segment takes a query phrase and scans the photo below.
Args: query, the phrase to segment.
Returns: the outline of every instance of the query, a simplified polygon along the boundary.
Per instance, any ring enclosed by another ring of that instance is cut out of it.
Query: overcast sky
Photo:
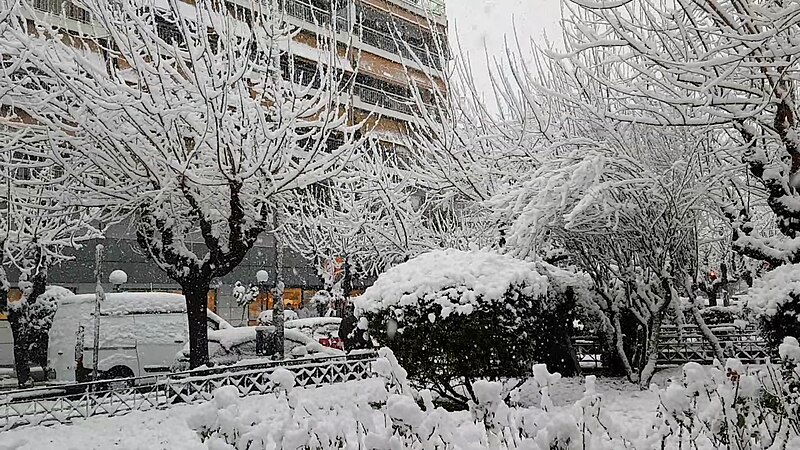
[[[488,87],[484,48],[488,49],[489,54],[501,57],[504,51],[504,38],[508,36],[509,42],[513,42],[513,31],[515,26],[521,41],[532,38],[539,42],[544,42],[543,36],[546,32],[551,40],[561,39],[558,30],[558,21],[560,17],[559,0],[447,0],[447,13],[450,24],[451,42],[455,42],[456,34],[460,40],[462,48],[469,53],[477,84]]]

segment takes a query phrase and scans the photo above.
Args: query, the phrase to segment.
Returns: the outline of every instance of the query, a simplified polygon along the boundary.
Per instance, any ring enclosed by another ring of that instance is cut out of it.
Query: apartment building
[[[340,48],[348,48],[340,55],[344,60],[339,68],[355,75],[350,120],[354,123],[365,121],[384,146],[398,150],[416,107],[408,82],[409,77],[415,78],[425,98],[432,89],[445,89],[444,69],[448,58],[446,49],[447,21],[443,0],[277,0],[283,13],[283,19],[299,31],[281,62],[285,75],[292,75],[297,83],[308,83],[317,69],[317,59],[327,57],[317,48],[318,36],[333,37]],[[272,272],[276,252],[274,236],[264,235],[238,268],[222,279],[209,293],[209,307],[234,324],[252,321],[262,309],[272,307],[269,298],[261,298],[244,310],[234,304],[231,287],[238,281],[246,284],[254,282],[256,271],[264,269]],[[128,282],[123,288],[133,291],[180,291],[179,287],[141,254],[130,227],[123,224],[111,229],[104,243],[106,250],[104,273],[120,268],[128,274]],[[298,254],[285,250],[283,276],[287,288],[284,297],[295,305],[308,300],[323,284],[317,268]],[[87,246],[74,254],[75,259],[51,270],[49,281],[80,293],[94,292],[94,246]],[[91,32],[93,25],[89,14],[75,3],[61,0],[30,0],[37,19],[79,32]],[[169,22],[159,23],[159,35],[167,38],[172,31]],[[227,0],[229,6],[241,8],[251,5],[247,0]],[[354,280],[354,289],[363,289],[368,281]],[[11,292],[11,300],[19,293]],[[194,0],[180,0],[188,4]]]

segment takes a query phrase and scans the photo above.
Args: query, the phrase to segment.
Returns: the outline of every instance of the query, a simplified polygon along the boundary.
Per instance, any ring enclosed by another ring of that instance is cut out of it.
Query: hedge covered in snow
[[[529,376],[533,361],[546,363],[549,369],[571,375],[579,369],[569,342],[574,300],[562,282],[567,276],[553,267],[524,261],[489,251],[462,251],[449,249],[428,252],[395,267],[383,274],[356,301],[357,309],[368,318],[370,333],[381,344],[391,348],[414,382],[434,389],[438,394],[462,406],[476,397],[472,381],[482,378],[499,379]]]

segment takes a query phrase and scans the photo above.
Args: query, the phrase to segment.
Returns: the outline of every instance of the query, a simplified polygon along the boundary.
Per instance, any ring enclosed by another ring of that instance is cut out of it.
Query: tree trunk
[[[636,376],[633,371],[624,348],[623,334],[619,317],[619,312],[615,312],[613,315],[614,337],[614,342],[616,351],[625,371],[626,375],[631,382],[636,382]]]
[[[209,360],[208,355],[207,306],[207,302],[210,280],[204,281],[198,281],[181,285],[184,294],[187,308],[190,352],[190,367],[195,368],[207,364]]]
[[[32,347],[35,343],[32,338],[34,334],[30,322],[30,307],[46,289],[46,271],[38,271],[32,278],[30,288],[26,289],[21,299],[13,304],[9,304],[8,318],[12,333],[16,375],[20,387],[30,386],[30,368]]]
[[[19,387],[23,387],[28,386],[30,377],[29,358],[28,354],[30,345],[27,339],[27,334],[24,330],[25,326],[26,309],[26,305],[20,304],[18,305],[9,305],[8,316],[9,324],[11,328],[13,340],[13,348],[15,369]]]
[[[345,256],[343,266],[343,274],[342,285],[343,293],[346,298],[350,297],[351,293],[353,289],[352,284],[352,276],[350,268],[349,260],[347,256]]]
[[[722,363],[724,363],[725,359],[723,351],[719,341],[707,325],[704,320],[697,305],[692,300],[691,306],[691,310],[697,324],[706,339],[711,345],[717,359]]]
[[[640,387],[647,388],[654,374],[658,356],[658,351],[660,338],[660,334],[663,320],[663,309],[659,308],[652,317],[652,324],[650,328],[650,335],[648,340],[647,357],[646,363],[642,370],[640,378]]]
[[[723,306],[728,307],[730,303],[729,301],[728,288],[728,273],[727,266],[724,262],[720,264],[721,279],[718,287],[718,291],[722,293],[723,299]]]

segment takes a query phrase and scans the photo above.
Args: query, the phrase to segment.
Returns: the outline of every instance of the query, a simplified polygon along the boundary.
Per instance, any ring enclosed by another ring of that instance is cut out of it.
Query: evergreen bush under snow
[[[577,370],[577,361],[570,349],[570,332],[572,324],[572,304],[569,296],[543,264],[532,263],[489,251],[462,251],[449,249],[428,252],[386,271],[356,302],[368,320],[371,335],[382,345],[390,347],[415,384],[433,389],[439,395],[458,405],[464,406],[469,401],[477,401],[473,381],[484,378],[495,380],[529,377],[533,362],[546,363],[549,369],[571,375]],[[391,333],[396,326],[396,334]]]

